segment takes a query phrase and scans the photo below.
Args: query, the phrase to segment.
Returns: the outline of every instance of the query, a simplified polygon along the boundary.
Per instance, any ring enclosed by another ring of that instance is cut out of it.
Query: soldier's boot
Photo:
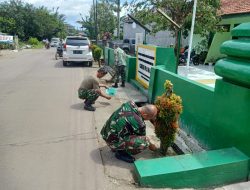
[[[122,82],[121,87],[125,87],[125,82]]]
[[[133,163],[135,160],[136,159],[125,151],[119,150],[117,152],[116,150],[115,157],[118,159],[129,163]]]
[[[112,85],[112,87],[117,88],[118,88],[118,83],[114,83],[116,84]]]
[[[90,111],[94,111],[97,110],[93,107],[92,106],[93,101],[87,100],[86,99],[84,109]]]
[[[86,98],[84,102],[86,105],[87,100]],[[92,102],[91,103],[91,104],[95,104],[95,101],[94,101]]]

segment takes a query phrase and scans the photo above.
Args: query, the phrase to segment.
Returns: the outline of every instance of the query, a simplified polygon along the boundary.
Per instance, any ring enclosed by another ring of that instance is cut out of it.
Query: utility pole
[[[196,15],[197,1],[198,0],[194,0],[193,13],[192,18],[192,22],[190,35],[189,44],[188,55],[187,64],[187,68],[189,68],[190,62],[190,57],[192,49],[193,34],[194,32],[195,19]]]
[[[120,0],[117,0],[117,21],[118,19],[117,28],[117,34],[119,40],[120,38]]]
[[[96,20],[95,15],[96,17],[95,10],[95,0],[93,0],[93,6],[92,4],[93,8],[93,13],[94,23],[95,25]],[[92,27],[94,28],[94,36],[96,39],[96,28]]]
[[[98,1],[97,3],[97,0],[96,0],[95,7],[95,24],[96,38],[96,46],[98,42],[98,25],[97,21],[98,21],[97,17],[98,13],[96,12],[98,12],[97,7],[98,9],[97,5]]]

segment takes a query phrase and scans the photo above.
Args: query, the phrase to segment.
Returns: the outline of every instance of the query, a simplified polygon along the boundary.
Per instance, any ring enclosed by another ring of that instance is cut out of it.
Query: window
[[[226,24],[224,25],[217,25],[217,31],[220,32],[229,32],[230,30],[230,24]]]
[[[78,46],[84,46],[89,45],[89,42],[87,38],[67,38],[66,43],[67,45]]]

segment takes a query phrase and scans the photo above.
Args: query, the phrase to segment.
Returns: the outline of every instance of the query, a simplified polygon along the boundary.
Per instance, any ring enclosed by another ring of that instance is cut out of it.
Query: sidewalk
[[[147,188],[141,188],[137,183],[137,181],[135,181],[133,172],[134,168],[133,164],[126,163],[116,159],[113,152],[111,152],[109,148],[103,140],[100,134],[101,129],[106,121],[115,110],[123,103],[127,101],[132,100],[139,102],[144,102],[148,99],[131,85],[127,83],[125,88],[118,87],[117,93],[109,102],[100,97],[96,102],[95,107],[97,108],[95,112],[95,119],[94,124],[97,132],[99,144],[99,148],[102,159],[102,163],[99,163],[104,165],[104,170],[105,174],[109,179],[109,184],[107,190],[110,189],[137,189],[137,188],[150,190]],[[250,182],[246,182],[244,183],[235,184],[222,187],[215,188],[215,190],[250,190]],[[149,150],[147,150],[135,156],[136,160],[145,159],[151,159],[155,158],[160,157],[160,155]],[[146,122],[147,126],[147,135],[151,140],[155,144],[159,147],[159,141],[156,137],[154,132],[154,128],[150,122]],[[168,156],[176,155],[176,154],[171,147],[168,152]],[[104,83],[106,78],[100,80],[100,82]],[[165,189],[170,190],[170,187]],[[111,85],[110,83],[106,85]]]
[[[95,107],[97,108],[95,112],[95,127],[98,135],[99,147],[102,159],[103,164],[105,169],[105,175],[108,176],[112,183],[116,184],[118,189],[134,189],[139,186],[134,179],[133,172],[134,168],[133,164],[126,163],[116,159],[113,152],[109,148],[101,137],[100,132],[103,126],[106,121],[115,110],[120,107],[121,104],[130,100],[133,100],[139,102],[145,102],[148,98],[144,96],[130,84],[126,83],[126,87],[124,88],[119,87],[117,90],[117,94],[108,102],[104,99],[100,98],[96,101]],[[135,156],[136,159],[150,159],[160,157],[160,155],[149,150],[147,150]],[[155,144],[159,147],[159,140],[155,137],[154,132],[154,128],[150,122],[146,122],[147,126],[147,135],[151,140]],[[175,154],[171,148],[168,154],[171,155]],[[101,82],[104,83],[105,79],[102,79]]]

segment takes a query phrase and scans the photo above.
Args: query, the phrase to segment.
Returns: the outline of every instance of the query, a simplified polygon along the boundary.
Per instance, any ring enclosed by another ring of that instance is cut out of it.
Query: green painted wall
[[[152,79],[150,82],[149,95],[149,99],[152,104],[155,101],[156,97],[161,95],[164,91],[163,85],[165,80],[169,80],[173,83],[174,87],[174,91],[177,95],[181,96],[183,103],[183,112],[181,115],[181,125],[183,129],[199,140],[204,147],[209,148],[209,144],[210,138],[208,134],[213,134],[213,128],[210,128],[210,121],[212,113],[214,101],[214,89],[175,74],[166,70],[161,66],[157,66],[152,69],[151,73]]]
[[[183,112],[181,115],[181,128],[198,140],[203,147],[207,149],[214,149],[234,146],[249,156],[250,156],[250,100],[250,89],[232,84],[220,79],[216,81],[216,85],[215,89],[207,87],[203,85],[182,77],[173,73],[167,71],[161,66],[157,66],[152,69],[152,80],[150,81],[149,98],[151,103],[160,95],[164,92],[163,85],[166,80],[170,80],[174,86],[174,92],[182,98],[183,102]]]
[[[176,56],[175,58],[174,49],[172,48],[165,48],[157,47],[156,54],[157,59],[156,60],[156,65],[165,65],[165,68],[169,71],[174,72],[172,73],[177,73]]]
[[[211,123],[210,127],[214,129],[214,134],[216,133],[216,135],[211,135],[210,140],[211,147],[216,148],[234,146],[249,156],[250,156],[250,139],[249,141],[250,133],[250,89],[224,81],[221,79],[216,81],[216,85],[214,97],[216,101],[215,102],[213,108],[213,114],[211,119]]]
[[[104,53],[104,59],[106,64],[108,64],[109,56],[109,52],[110,48],[106,48],[105,46]]]
[[[217,32],[214,37],[211,45],[209,49],[205,63],[214,62],[214,60],[216,60],[224,56],[224,55],[220,53],[220,49],[219,49],[222,43],[226,41],[231,39],[231,37],[230,32]],[[230,31],[233,29],[235,24],[239,24],[249,22],[250,20],[250,14],[242,14],[240,15],[234,15],[224,16],[219,24],[220,25],[230,24]]]
[[[109,66],[114,67],[114,49],[109,49]]]
[[[209,88],[195,82],[182,77],[168,71],[162,66],[157,66],[152,69],[149,93],[149,98],[152,103],[157,97],[163,93],[163,85],[166,80],[170,80],[174,86],[174,92],[178,95],[180,95],[183,101],[183,113],[181,116],[181,127],[198,140],[201,145],[208,149],[213,149],[224,148],[234,146],[250,157],[250,101],[250,74],[249,47],[250,41],[244,38],[243,39],[239,38],[232,41],[226,42],[221,46],[222,51],[229,57],[219,60],[215,66],[215,73],[224,79],[217,79],[216,82],[215,89]],[[246,24],[243,24],[233,29],[232,33],[239,34],[248,26],[250,32],[250,23]]]
[[[230,32],[218,32],[215,34],[210,47],[208,52],[207,57],[205,61],[205,63],[215,63],[216,60],[220,58],[225,57],[225,55],[220,53],[220,47],[222,43],[228,40],[232,39],[231,36]]]
[[[126,80],[127,82],[131,82],[132,79],[135,79],[136,73],[136,57],[128,56],[127,55],[126,62]]]

